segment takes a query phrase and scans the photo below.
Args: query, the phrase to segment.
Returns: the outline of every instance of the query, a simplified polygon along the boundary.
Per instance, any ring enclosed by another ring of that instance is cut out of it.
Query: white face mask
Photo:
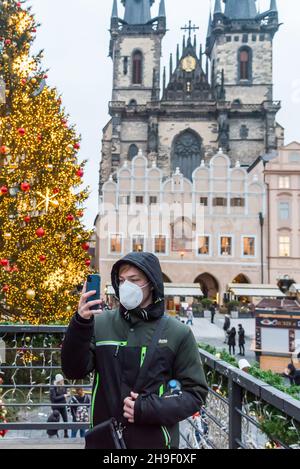
[[[128,310],[133,310],[141,304],[143,300],[143,289],[148,286],[150,282],[145,285],[141,287],[133,283],[126,280],[119,288],[120,299],[120,303]]]

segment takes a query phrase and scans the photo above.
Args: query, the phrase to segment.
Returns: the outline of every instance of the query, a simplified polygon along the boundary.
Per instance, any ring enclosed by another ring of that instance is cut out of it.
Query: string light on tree
[[[0,56],[0,65],[6,98],[3,103],[0,121],[0,160],[1,170],[0,195],[0,291],[2,298],[0,305],[0,318],[2,313],[13,321],[21,320],[36,324],[60,321],[68,322],[78,303],[77,286],[83,283],[90,269],[86,262],[91,232],[86,231],[80,220],[83,214],[83,206],[89,194],[87,189],[81,190],[85,163],[77,162],[77,154],[80,149],[79,138],[74,129],[68,125],[68,119],[62,106],[62,99],[55,89],[48,87],[47,74],[41,65],[42,54],[32,55],[31,48],[37,29],[36,19],[24,1],[20,5],[13,0],[1,2],[0,29],[0,43],[4,46]],[[2,288],[9,285],[9,292],[5,292],[5,302]]]

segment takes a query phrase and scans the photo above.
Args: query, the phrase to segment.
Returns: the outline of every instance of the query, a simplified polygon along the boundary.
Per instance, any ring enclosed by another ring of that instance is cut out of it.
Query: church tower
[[[151,132],[151,128],[155,130],[155,126],[148,122],[146,107],[149,103],[158,102],[160,97],[160,83],[162,40],[166,32],[165,0],[160,0],[158,15],[152,17],[151,7],[156,0],[120,0],[125,7],[124,18],[119,17],[119,8],[118,0],[113,0],[110,31],[111,37],[109,54],[113,62],[113,82],[112,97],[109,107],[111,120],[104,130],[102,153],[102,159],[100,171],[100,194],[102,185],[124,160],[131,160],[141,148],[146,154],[148,147],[148,138]]]
[[[110,55],[113,61],[113,88],[112,101],[142,105],[154,99],[159,99],[160,88],[159,83],[162,39],[166,32],[166,21],[164,0],[161,0],[158,17],[152,18],[151,13],[151,7],[155,0],[120,0],[125,8],[124,19],[118,18],[118,7],[117,0],[114,0],[111,22],[111,34]]]
[[[256,4],[256,0],[223,0],[225,7],[223,12],[221,0],[216,0],[213,15],[209,22],[206,47],[206,52],[211,61],[212,73],[212,81],[218,86],[224,81],[224,100],[232,105],[223,118],[227,117],[230,128],[228,148],[232,154],[238,153],[235,147],[239,146],[242,153],[240,160],[247,162],[246,152],[253,155],[263,153],[278,148],[278,139],[282,138],[282,130],[276,123],[276,115],[280,108],[280,103],[273,100],[273,39],[279,28],[278,14],[276,0],[270,0],[270,9],[263,13],[258,13]],[[245,141],[255,135],[258,140],[264,140],[264,147],[258,142],[247,145]],[[257,119],[254,118],[256,112]]]

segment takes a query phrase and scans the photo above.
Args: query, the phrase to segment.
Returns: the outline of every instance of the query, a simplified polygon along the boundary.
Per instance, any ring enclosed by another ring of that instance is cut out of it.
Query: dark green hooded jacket
[[[143,271],[154,287],[153,304],[142,310],[138,308],[128,313],[121,304],[119,310],[105,312],[89,321],[82,319],[77,313],[72,319],[66,334],[62,349],[62,365],[63,371],[68,379],[84,379],[89,372],[95,372],[92,400],[91,417],[92,427],[114,416],[125,425],[124,438],[129,449],[156,449],[177,448],[179,444],[179,422],[196,413],[204,403],[208,390],[196,342],[191,329],[174,318],[169,318],[161,335],[148,375],[148,379],[135,404],[134,415],[135,424],[128,423],[123,416],[123,401],[133,391],[136,380],[146,355],[158,319],[164,315],[164,297],[162,272],[157,257],[149,253],[131,253],[116,263],[112,270],[112,284],[119,298],[119,270],[122,263],[130,264]],[[170,397],[164,397],[168,383],[172,378],[181,382],[182,394]]]

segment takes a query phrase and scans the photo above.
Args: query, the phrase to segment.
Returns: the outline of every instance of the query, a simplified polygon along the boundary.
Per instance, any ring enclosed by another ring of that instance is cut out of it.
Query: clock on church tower
[[[183,70],[187,72],[191,72],[195,70],[197,65],[196,59],[193,56],[189,55],[182,59],[181,65],[182,69]]]

